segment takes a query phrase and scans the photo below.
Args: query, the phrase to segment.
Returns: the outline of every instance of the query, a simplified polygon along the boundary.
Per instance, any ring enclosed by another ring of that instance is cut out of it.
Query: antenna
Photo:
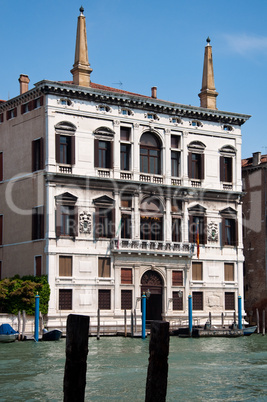
[[[120,80],[119,82],[113,83],[112,84],[112,85],[116,85],[120,86],[121,89],[123,85],[123,84]]]

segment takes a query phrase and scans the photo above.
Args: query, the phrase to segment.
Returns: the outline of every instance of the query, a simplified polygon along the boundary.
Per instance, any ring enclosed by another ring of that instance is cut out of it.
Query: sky
[[[83,6],[86,19],[89,60],[92,69],[91,80],[96,83],[150,96],[152,86],[158,86],[157,97],[161,99],[187,105],[201,106],[198,95],[201,88],[204,52],[207,36],[211,39],[216,90],[219,94],[217,98],[217,108],[223,111],[246,114],[252,116],[242,127],[242,158],[250,157],[254,151],[267,155],[267,22],[267,0],[226,0],[222,1],[210,0],[132,0],[47,0],[43,1],[29,0],[0,0],[0,50],[1,54],[0,73],[0,99],[6,100],[19,95],[19,74],[27,74],[31,80],[29,87],[44,79],[55,81],[72,80],[71,70],[74,62],[76,31],[79,8]]]

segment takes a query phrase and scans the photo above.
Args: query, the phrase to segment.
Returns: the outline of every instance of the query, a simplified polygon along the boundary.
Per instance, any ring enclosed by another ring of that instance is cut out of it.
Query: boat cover
[[[18,334],[18,332],[13,329],[9,324],[1,324],[0,327],[0,335],[6,334],[10,335],[8,334]]]

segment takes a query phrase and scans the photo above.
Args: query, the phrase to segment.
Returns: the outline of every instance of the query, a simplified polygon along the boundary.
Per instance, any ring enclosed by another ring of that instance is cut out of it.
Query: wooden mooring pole
[[[125,308],[124,313],[124,336],[127,337],[127,312]]]
[[[89,325],[90,317],[86,316],[70,314],[67,319],[66,346],[66,357],[64,379],[64,402],[84,402],[85,389],[86,383],[86,375],[87,361],[88,347]]]
[[[101,339],[100,338],[100,310],[98,307],[97,314],[97,340]]]
[[[262,317],[262,334],[264,337],[265,333],[265,325],[266,327],[265,320],[265,310],[263,310]]]
[[[22,322],[22,333],[21,337],[23,341],[25,337],[26,319],[27,321],[26,314],[25,309],[24,311],[23,309]]]
[[[224,326],[224,314],[222,311],[221,316],[221,324],[223,328]]]
[[[153,321],[151,325],[151,331],[149,347],[149,362],[147,374],[146,391],[146,395],[145,402],[165,402],[166,398],[167,390],[168,368],[169,340],[169,322],[157,321]]]
[[[257,334],[261,333],[260,332],[259,316],[259,311],[260,310],[256,309],[256,313],[257,325]]]

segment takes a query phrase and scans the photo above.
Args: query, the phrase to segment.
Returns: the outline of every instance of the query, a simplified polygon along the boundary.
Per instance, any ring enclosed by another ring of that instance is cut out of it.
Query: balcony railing
[[[163,178],[162,176],[150,175],[144,174],[140,174],[140,178],[139,176],[140,181],[144,182],[148,182],[162,184],[163,182]]]
[[[194,243],[176,243],[169,241],[158,241],[126,239],[111,239],[111,251],[121,253],[142,253],[151,254],[171,255],[175,254],[178,255],[190,257],[194,254]]]

